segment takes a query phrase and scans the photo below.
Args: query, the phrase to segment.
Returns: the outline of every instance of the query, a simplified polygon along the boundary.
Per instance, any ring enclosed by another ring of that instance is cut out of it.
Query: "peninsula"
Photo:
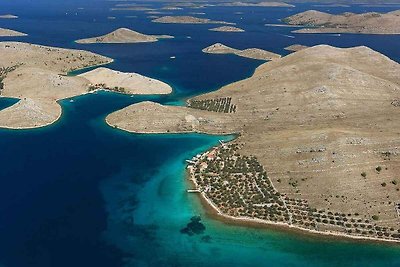
[[[169,23],[174,24],[172,23],[179,24],[222,24],[235,25],[235,23],[231,23],[223,21],[216,21],[205,18],[201,18],[190,16],[164,16],[159,18],[152,20],[152,22],[161,23]]]
[[[189,160],[188,173],[194,187],[218,215],[226,219],[245,223],[250,222],[299,229],[308,232],[352,238],[400,242],[400,197],[399,193],[400,153],[400,65],[368,47],[338,48],[320,44],[266,63],[257,68],[252,77],[227,85],[216,91],[188,99],[186,107],[166,106],[150,102],[135,104],[113,113],[106,118],[108,124],[130,132],[143,133],[163,133],[198,132],[210,134],[237,134],[237,138],[229,143],[223,143]]]
[[[97,89],[103,89],[132,94],[168,93],[172,91],[168,85],[137,74],[123,73],[102,68],[91,71],[78,76],[66,76],[69,71],[110,63],[112,59],[86,51],[80,50],[65,49],[15,42],[0,42],[0,55],[2,59],[0,63],[0,96],[20,99],[17,103],[0,111],[0,127],[18,129],[32,128],[46,126],[57,120],[61,114],[61,107],[56,101],[84,94]]]
[[[97,89],[105,89],[117,91],[124,93],[133,94],[168,94],[172,92],[172,88],[167,84],[163,82],[143,76],[139,74],[135,73],[126,73],[117,71],[102,67],[81,74],[77,76],[85,78],[92,84],[88,87],[92,90]]]
[[[348,12],[337,15],[327,13],[313,10],[309,10],[286,18],[283,21],[291,25],[300,25],[313,28],[293,31],[295,33],[349,33],[372,34],[400,34],[400,12],[399,10],[386,13],[380,13],[372,12],[357,14]]]
[[[16,37],[27,36],[27,34],[20,32],[8,29],[2,28],[0,28],[0,37]]]
[[[218,27],[210,29],[209,29],[210,31],[223,32],[244,32],[244,30],[240,28],[231,26],[220,26],[222,27]]]
[[[280,58],[280,55],[262,49],[256,48],[251,48],[242,50],[229,47],[220,43],[217,43],[203,49],[202,52],[206,53],[215,54],[234,54],[238,56],[255,59],[260,60],[271,60],[275,59]]]
[[[160,39],[173,38],[173,36],[165,35],[148,35],[144,34],[125,28],[120,28],[112,32],[101,36],[84,39],[77,40],[76,43],[84,44],[101,43],[138,43],[155,42]]]

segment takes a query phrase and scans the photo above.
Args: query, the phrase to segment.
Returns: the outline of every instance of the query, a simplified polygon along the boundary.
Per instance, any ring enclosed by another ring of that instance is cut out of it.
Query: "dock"
[[[190,193],[200,193],[202,192],[198,189],[188,189],[187,192]]]

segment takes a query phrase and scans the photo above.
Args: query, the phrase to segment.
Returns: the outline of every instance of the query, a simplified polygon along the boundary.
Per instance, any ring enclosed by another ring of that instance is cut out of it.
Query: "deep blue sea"
[[[380,7],[353,6],[348,8],[315,7],[310,4],[298,4],[296,8],[261,8],[217,7],[168,11],[176,15],[194,12],[205,12],[204,17],[232,22],[245,29],[246,33],[221,33],[208,31],[213,25],[181,25],[152,23],[143,11],[109,11],[118,2],[94,0],[8,0],[0,3],[0,14],[15,14],[21,18],[12,20],[0,19],[0,26],[28,33],[28,37],[0,38],[0,41],[11,40],[69,48],[86,49],[116,59],[109,67],[117,70],[135,72],[165,81],[174,87],[174,93],[169,96],[129,96],[106,92],[100,92],[62,101],[63,115],[57,123],[44,128],[29,130],[14,130],[0,129],[0,267],[51,267],[184,266],[305,266],[309,267],[338,266],[400,266],[400,246],[317,238],[265,229],[254,229],[224,224],[208,217],[196,196],[185,193],[189,186],[184,176],[185,160],[232,136],[211,136],[195,134],[169,135],[137,135],[109,127],[103,122],[106,115],[133,103],[148,100],[171,104],[182,104],[187,97],[216,89],[226,84],[248,77],[263,62],[230,55],[211,55],[202,53],[201,49],[216,42],[239,48],[257,47],[285,55],[284,47],[293,44],[315,45],[326,44],[342,47],[366,45],[400,62],[400,36],[342,34],[304,35],[290,33],[291,28],[265,27],[265,23],[279,23],[279,19],[310,8],[337,13],[348,11],[359,12],[396,10],[400,6]],[[143,33],[168,34],[177,37],[154,43],[113,45],[104,44],[82,45],[73,43],[76,39],[104,34],[120,27],[126,27]],[[190,236],[179,232],[198,214],[206,228],[203,234]],[[0,110],[11,105],[17,100],[0,98]],[[146,1],[149,6],[159,7],[160,3]]]

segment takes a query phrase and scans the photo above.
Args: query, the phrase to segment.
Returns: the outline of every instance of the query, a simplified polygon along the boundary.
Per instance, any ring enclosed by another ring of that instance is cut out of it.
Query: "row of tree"
[[[197,100],[193,100],[189,101],[189,107],[204,110],[216,112],[227,113],[235,113],[236,111],[236,105],[235,105],[231,103],[232,99],[231,97],[226,97],[222,98],[215,99]]]
[[[11,67],[1,67],[0,70],[0,96],[1,94],[1,90],[4,89],[4,84],[3,82],[8,73],[13,71],[20,65],[15,65]]]

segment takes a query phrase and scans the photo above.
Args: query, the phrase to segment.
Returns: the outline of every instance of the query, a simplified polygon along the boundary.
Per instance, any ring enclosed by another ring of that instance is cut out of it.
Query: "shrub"
[[[366,172],[362,172],[361,175],[363,178],[366,178],[367,175]]]
[[[374,215],[373,214],[372,219],[376,221],[377,220],[379,220],[379,216],[378,215]]]
[[[383,167],[379,166],[377,168],[376,166],[376,171],[379,172],[383,169],[381,168]]]

